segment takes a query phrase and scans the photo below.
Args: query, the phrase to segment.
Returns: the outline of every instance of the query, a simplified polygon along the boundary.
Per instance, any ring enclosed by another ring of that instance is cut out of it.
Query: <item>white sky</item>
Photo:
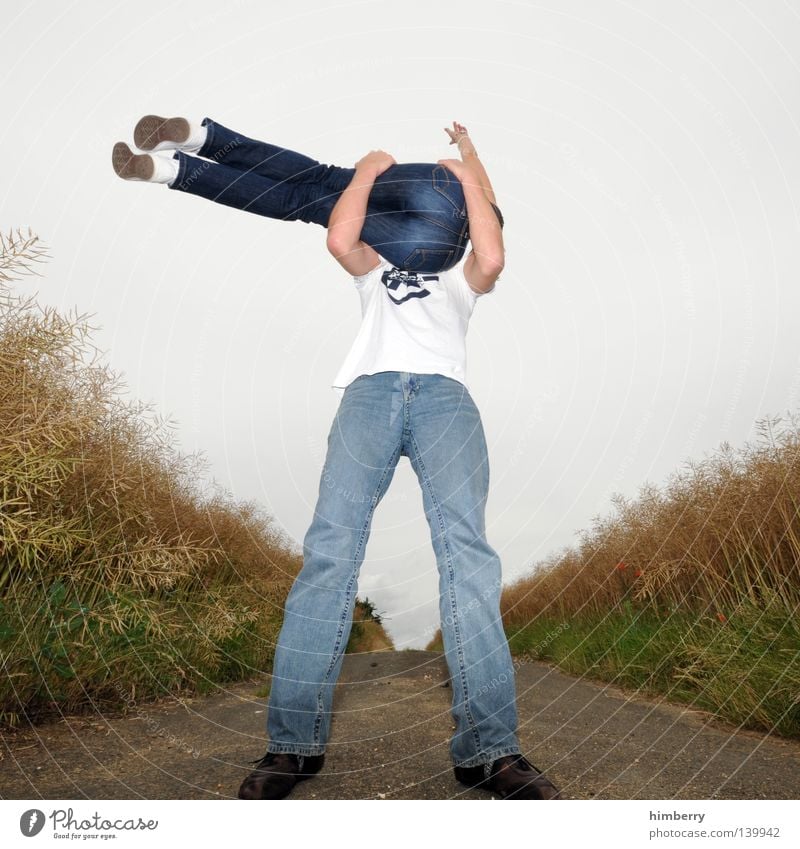
[[[671,2],[449,0],[445,2],[160,2],[23,3],[2,21],[2,228],[31,225],[55,254],[44,279],[20,284],[48,303],[93,314],[97,341],[131,393],[174,420],[182,449],[204,451],[214,478],[239,498],[258,499],[300,544],[312,516],[326,438],[338,400],[329,385],[360,323],[358,295],[325,249],[324,230],[313,225],[276,222],[158,186],[121,182],[111,170],[110,151],[144,113],[213,118],[235,130],[348,167],[372,147],[388,149],[400,161],[431,161],[454,154],[442,129],[456,118],[467,125],[492,178],[506,222],[507,265],[496,292],[478,302],[470,327],[468,377],[489,442],[492,487],[487,512],[488,537],[502,557],[506,582],[529,572],[532,564],[577,540],[574,533],[610,510],[613,491],[635,496],[644,481],[660,484],[688,458],[700,459],[724,440],[741,446],[759,417],[797,410],[800,391],[798,236],[800,9],[782,0]],[[376,516],[358,593],[375,600],[398,647],[423,647],[437,626],[436,569],[417,480],[405,457]]]

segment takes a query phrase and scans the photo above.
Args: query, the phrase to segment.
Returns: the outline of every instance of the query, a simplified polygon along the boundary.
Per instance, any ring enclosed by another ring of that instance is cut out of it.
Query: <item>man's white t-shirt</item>
[[[398,269],[382,258],[379,265],[367,274],[352,278],[361,300],[362,318],[360,329],[331,386],[341,398],[346,387],[360,375],[389,371],[442,374],[466,385],[466,334],[470,317],[480,294],[471,289],[463,273],[466,258],[447,271],[432,274]]]

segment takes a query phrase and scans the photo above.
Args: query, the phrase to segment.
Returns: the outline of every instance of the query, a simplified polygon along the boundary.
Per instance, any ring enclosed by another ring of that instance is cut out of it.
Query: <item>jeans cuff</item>
[[[206,153],[210,149],[215,149],[214,144],[215,127],[213,120],[207,117],[204,117],[201,122],[201,126],[206,127],[206,139],[202,146],[197,150],[197,155],[204,158],[208,158]]]
[[[173,154],[173,159],[177,159],[178,163],[178,172],[176,177],[166,185],[170,188],[179,188],[185,179],[187,170],[187,159],[185,154],[179,150],[175,150]]]
[[[305,756],[318,756],[324,754],[324,747],[320,746],[292,744],[293,743],[273,743],[268,743],[266,751],[276,753],[293,754]]]
[[[516,746],[477,755],[462,761],[454,761],[454,766],[468,768],[483,765],[490,768],[494,761],[502,757],[509,755],[521,755],[520,747]]]

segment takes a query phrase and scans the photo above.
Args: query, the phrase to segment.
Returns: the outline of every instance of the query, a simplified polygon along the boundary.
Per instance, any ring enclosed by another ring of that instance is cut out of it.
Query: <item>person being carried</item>
[[[124,142],[117,142],[112,149],[112,167],[122,179],[166,184],[169,188],[263,216],[285,221],[298,220],[328,228],[332,210],[355,175],[355,169],[323,164],[303,154],[244,136],[206,117],[199,124],[187,118],[148,115],[141,118],[134,128],[134,144],[146,153],[136,153]],[[378,175],[369,194],[361,239],[400,270],[436,273],[453,267],[463,258],[470,237],[463,190],[458,177],[445,162],[397,164],[391,157],[388,166]],[[463,155],[473,157],[475,170],[491,203],[488,211],[502,224],[502,215],[493,198],[493,192],[464,126],[454,122],[452,129],[445,128],[453,144],[457,144]]]

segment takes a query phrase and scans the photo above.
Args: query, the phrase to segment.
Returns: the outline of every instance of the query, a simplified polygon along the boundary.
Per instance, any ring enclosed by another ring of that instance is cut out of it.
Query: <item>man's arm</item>
[[[466,203],[472,249],[464,265],[464,275],[470,287],[476,292],[485,293],[492,289],[504,266],[504,246],[501,229],[496,215],[481,181],[481,174],[471,160],[464,161],[451,159],[445,159],[438,162],[453,172],[462,183]]]
[[[490,202],[496,204],[496,198],[491,183],[484,167],[478,156],[477,151],[469,135],[466,127],[458,122],[453,121],[453,129],[445,128],[451,139],[451,144],[456,144],[463,161],[472,165],[477,173],[480,182]]]
[[[327,248],[345,270],[354,276],[361,276],[376,268],[380,260],[379,253],[360,239],[366,213],[368,198],[376,177],[396,162],[390,154],[380,151],[372,151],[356,163],[354,175],[349,185],[342,193],[331,213],[328,224]]]

